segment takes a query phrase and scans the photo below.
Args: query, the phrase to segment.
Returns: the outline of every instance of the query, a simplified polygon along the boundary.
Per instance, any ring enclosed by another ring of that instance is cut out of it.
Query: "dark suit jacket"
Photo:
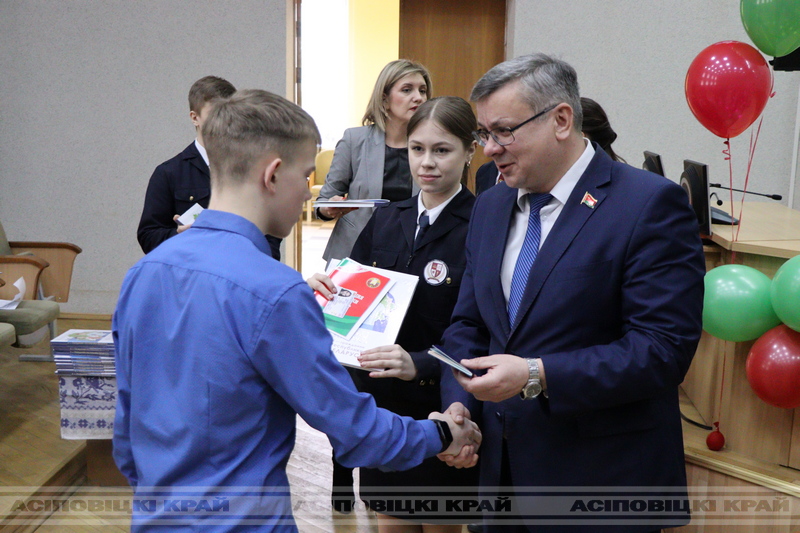
[[[423,238],[421,247],[412,254],[417,222],[417,196],[376,209],[355,244],[350,257],[361,263],[399,272],[421,276],[396,342],[410,353],[418,370],[418,379],[408,382],[397,379],[375,379],[366,377],[366,373],[358,371],[360,388],[373,394],[380,405],[399,413],[425,419],[430,412],[439,410],[440,398],[439,390],[440,370],[437,360],[427,354],[428,347],[441,341],[442,334],[449,324],[451,314],[456,302],[466,262],[464,247],[470,215],[475,198],[466,188],[462,188],[428,229]],[[439,260],[446,265],[448,272],[444,281],[437,285],[425,282],[424,270],[431,260]]]
[[[486,191],[497,183],[498,170],[494,161],[490,161],[480,166],[476,173],[476,196]]]
[[[193,142],[179,154],[158,166],[151,177],[148,185],[142,214],[137,233],[137,238],[144,253],[148,253],[164,241],[177,234],[177,225],[173,218],[175,214],[182,214],[196,203],[207,209],[211,194],[209,169]],[[272,255],[275,259],[280,260],[280,247],[281,239],[267,235]]]
[[[704,260],[696,218],[681,187],[667,179],[614,161],[595,146],[596,153],[543,244],[532,268],[515,326],[509,323],[500,278],[501,262],[518,192],[502,182],[477,198],[467,241],[467,266],[452,323],[445,333],[444,349],[457,359],[504,353],[543,360],[549,397],[525,401],[516,396],[499,403],[479,403],[457,384],[449,371],[443,375],[443,404],[461,400],[476,415],[482,414],[481,486],[498,486],[504,434],[514,487],[590,486],[673,487],[684,490],[686,483],[678,391],[700,338],[703,295]],[[624,531],[646,531],[688,521],[688,515],[673,521]],[[588,192],[597,202],[593,209],[582,201]],[[585,531],[604,531],[594,526]]]
[[[379,406],[416,419],[425,419],[431,411],[439,411],[441,370],[437,360],[427,354],[428,347],[439,342],[450,321],[450,316],[455,305],[466,262],[464,248],[470,214],[476,197],[463,187],[440,214],[424,235],[419,248],[412,254],[417,222],[417,196],[377,209],[356,241],[350,257],[361,263],[386,269],[420,276],[410,307],[395,341],[410,353],[418,372],[414,380],[406,381],[395,378],[380,379],[370,378],[366,372],[352,368],[350,373],[358,389],[372,394]],[[477,469],[454,469],[434,457],[428,459],[417,467],[401,472],[383,472],[373,469],[361,469],[361,495],[369,497],[366,487],[404,486],[417,488],[421,486],[473,487],[477,485]],[[433,259],[446,265],[446,273],[427,283],[425,274],[428,265]]]

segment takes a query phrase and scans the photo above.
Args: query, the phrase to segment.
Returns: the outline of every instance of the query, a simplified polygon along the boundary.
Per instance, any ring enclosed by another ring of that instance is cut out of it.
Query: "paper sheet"
[[[4,300],[0,299],[0,309],[9,310],[16,309],[23,297],[26,291],[26,284],[25,279],[21,277],[13,284],[19,292],[12,300]]]

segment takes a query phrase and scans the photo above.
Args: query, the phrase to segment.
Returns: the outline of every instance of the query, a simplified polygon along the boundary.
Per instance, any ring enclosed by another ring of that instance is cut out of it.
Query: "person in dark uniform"
[[[440,367],[438,361],[427,354],[427,350],[439,341],[450,320],[466,264],[464,248],[469,220],[475,197],[463,184],[477,145],[471,134],[478,126],[469,103],[458,97],[441,97],[432,99],[421,105],[408,124],[409,166],[420,193],[407,200],[391,204],[377,209],[356,241],[349,257],[363,264],[419,276],[419,282],[395,344],[371,349],[362,353],[359,358],[361,365],[375,370],[370,372],[354,369],[351,373],[358,389],[373,394],[378,405],[399,414],[421,419],[440,408]],[[378,513],[379,531],[460,532],[461,525],[449,524],[443,516],[417,516],[376,508],[371,502],[391,499],[395,493],[381,494],[378,487],[475,487],[477,469],[455,469],[434,458],[410,470],[399,472],[386,472],[374,469],[361,468],[360,491],[362,499]],[[336,289],[327,276],[316,274],[308,283],[329,299]]]
[[[178,221],[179,216],[196,204],[207,209],[211,192],[209,167],[201,130],[204,121],[208,117],[215,102],[233,95],[236,89],[229,81],[216,76],[206,76],[196,81],[191,87],[188,96],[191,120],[196,130],[196,139],[180,153],[157,167],[151,176],[147,189],[142,213],[137,233],[137,239],[144,253],[147,254],[169,238],[188,229],[191,225],[181,225]],[[273,258],[280,261],[280,247],[282,239],[266,235]]]

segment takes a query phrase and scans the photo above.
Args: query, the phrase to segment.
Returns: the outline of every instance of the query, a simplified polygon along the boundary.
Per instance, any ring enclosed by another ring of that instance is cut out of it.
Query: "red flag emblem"
[[[587,206],[592,209],[594,209],[597,203],[597,201],[590,193],[586,192],[583,197],[581,203]]]

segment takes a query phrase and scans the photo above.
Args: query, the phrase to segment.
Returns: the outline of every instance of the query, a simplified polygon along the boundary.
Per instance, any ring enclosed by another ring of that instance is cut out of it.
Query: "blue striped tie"
[[[512,280],[508,304],[508,313],[510,325],[513,327],[515,320],[526,286],[529,274],[538,253],[541,234],[541,223],[539,214],[542,207],[549,203],[552,197],[549,193],[538,194],[530,193],[527,196],[530,209],[527,230],[515,267]]]

